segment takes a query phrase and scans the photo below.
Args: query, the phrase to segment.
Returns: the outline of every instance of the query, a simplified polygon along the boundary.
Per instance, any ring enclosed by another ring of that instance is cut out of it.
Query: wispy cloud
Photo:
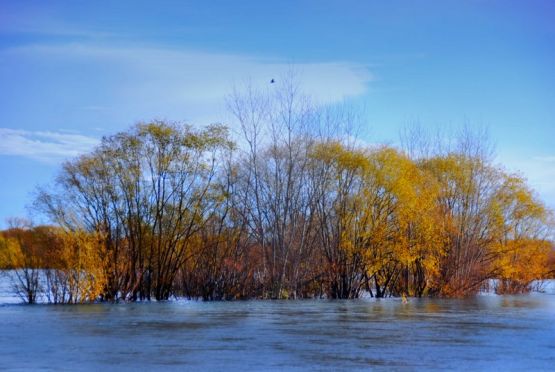
[[[118,107],[119,112],[130,112],[135,118],[148,118],[161,115],[172,119],[201,120],[206,118],[222,120],[225,95],[231,91],[233,86],[248,79],[254,84],[268,84],[273,77],[279,85],[279,77],[285,75],[292,67],[291,63],[282,59],[264,58],[250,55],[212,52],[176,48],[138,47],[124,45],[73,42],[61,44],[39,44],[22,46],[3,50],[4,57],[16,61],[26,60],[44,65],[51,62],[58,68],[67,66],[66,71],[76,70],[72,66],[79,66],[79,71],[85,71],[79,77],[80,89],[85,91],[91,86],[97,87],[102,83],[103,92],[109,92],[111,99],[110,104]],[[334,103],[366,92],[369,84],[374,78],[368,66],[341,60],[316,62],[298,63],[292,64],[303,91],[321,103]],[[82,105],[90,107],[103,106],[107,103],[90,102]],[[89,80],[91,76],[98,76],[99,79]]]
[[[56,162],[79,155],[92,149],[99,141],[98,139],[78,134],[49,131],[30,131],[4,128],[0,128],[0,155],[21,156],[45,162]]]
[[[81,25],[77,25],[72,21],[59,18],[53,10],[35,5],[25,4],[2,4],[2,11],[0,14],[0,34],[33,34],[43,36],[54,36],[72,38],[103,38],[115,35],[108,32],[85,28]]]

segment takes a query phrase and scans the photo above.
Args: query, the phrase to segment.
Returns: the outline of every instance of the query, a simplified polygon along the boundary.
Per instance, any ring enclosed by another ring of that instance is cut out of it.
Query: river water
[[[325,300],[217,302],[178,301],[163,303],[101,304],[72,306],[40,305],[31,306],[10,304],[0,306],[0,369],[103,370],[171,369],[180,370],[281,370],[285,369],[348,370],[358,369],[411,370],[415,369],[518,370],[555,370],[555,289],[552,284],[547,292],[516,296],[479,296],[469,299],[412,299],[405,305],[398,299],[334,301]]]

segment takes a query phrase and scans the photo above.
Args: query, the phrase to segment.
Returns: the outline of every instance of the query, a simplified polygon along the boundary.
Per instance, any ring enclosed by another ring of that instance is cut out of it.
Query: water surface
[[[0,305],[0,369],[103,370],[171,369],[208,370],[238,369],[242,370],[323,369],[390,369],[553,370],[555,363],[555,293],[536,294],[520,296],[480,296],[470,299],[412,299],[407,305],[396,299],[376,300],[333,301],[320,300],[294,301],[203,302],[181,301],[164,303],[102,304],[75,306],[37,305]]]

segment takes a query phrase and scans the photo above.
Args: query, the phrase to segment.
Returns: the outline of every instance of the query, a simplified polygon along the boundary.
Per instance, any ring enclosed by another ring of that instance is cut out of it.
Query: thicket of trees
[[[351,129],[355,118],[349,110],[338,108],[316,108],[290,84],[286,84],[270,94],[250,88],[230,95],[229,106],[241,130],[235,145],[226,127],[217,124],[203,129],[167,122],[140,123],[128,131],[104,138],[94,152],[65,163],[53,187],[41,189],[34,205],[51,218],[56,227],[15,227],[0,234],[0,260],[3,267],[17,269],[19,292],[31,303],[40,292],[52,302],[85,302],[95,300],[164,300],[173,295],[210,300],[256,298],[356,298],[365,290],[376,296],[462,296],[476,293],[491,278],[498,279],[497,292],[527,292],[533,280],[549,276],[551,214],[520,177],[495,166],[481,138],[463,131],[454,145],[444,148],[427,146],[415,130],[404,137],[404,149],[382,146],[363,146],[354,141]]]
[[[2,269],[10,269],[14,276],[14,290],[24,302],[34,303],[41,299],[53,303],[81,303],[95,301],[101,299],[104,293],[106,284],[104,247],[102,238],[97,234],[93,232],[65,230],[59,227],[45,226],[32,227],[28,221],[13,221],[11,228],[0,233],[0,261]]]

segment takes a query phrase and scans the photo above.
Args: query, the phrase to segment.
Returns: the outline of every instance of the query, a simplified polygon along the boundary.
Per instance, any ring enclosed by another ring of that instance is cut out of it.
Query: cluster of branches
[[[258,298],[357,298],[365,290],[373,296],[461,296],[477,293],[490,278],[497,278],[497,292],[529,291],[532,281],[548,274],[550,214],[522,179],[494,165],[481,138],[464,131],[453,146],[432,150],[415,131],[405,137],[405,150],[384,146],[363,146],[353,138],[355,115],[345,108],[316,108],[290,84],[268,93],[250,88],[230,95],[229,107],[241,131],[237,142],[232,141],[226,127],[215,125],[202,129],[174,123],[158,122],[136,125],[128,131],[104,138],[98,149],[65,164],[53,188],[41,190],[35,204],[57,224],[56,234],[68,235],[60,246],[83,246],[88,260],[76,260],[75,249],[48,249],[49,263],[18,262],[14,267],[38,267],[57,269],[66,277],[70,268],[85,285],[68,302],[98,298],[106,300],[164,300],[176,295],[208,300]]]

